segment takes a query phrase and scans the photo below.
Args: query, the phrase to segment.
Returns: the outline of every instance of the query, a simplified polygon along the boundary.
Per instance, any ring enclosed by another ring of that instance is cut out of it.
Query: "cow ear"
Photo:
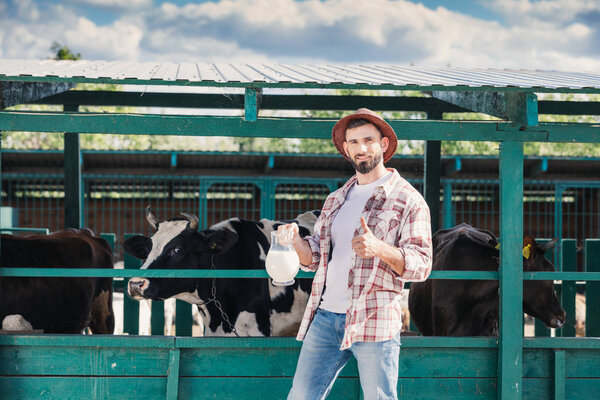
[[[523,246],[524,248],[528,246],[529,245],[531,245],[531,247],[535,247],[536,245],[536,243],[534,239],[529,236],[525,236],[523,240]]]
[[[201,249],[197,249],[203,252],[209,251],[212,254],[217,255],[225,253],[231,249],[237,242],[239,238],[238,234],[234,232],[227,229],[219,229],[219,230],[207,232],[202,232],[201,235],[204,236],[203,244]]]
[[[556,238],[552,240],[543,245],[540,246],[541,249],[545,252],[549,250],[554,247],[557,242],[558,242],[558,238]]]
[[[147,237],[141,235],[137,235],[127,239],[123,244],[124,250],[129,254],[139,259],[145,260],[147,257],[151,249],[151,239]]]

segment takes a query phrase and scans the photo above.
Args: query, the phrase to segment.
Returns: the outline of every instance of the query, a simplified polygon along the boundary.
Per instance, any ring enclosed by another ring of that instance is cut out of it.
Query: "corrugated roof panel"
[[[600,74],[596,72],[577,72],[497,69],[470,69],[451,67],[426,67],[347,65],[302,65],[280,64],[235,64],[221,63],[217,64],[199,63],[114,62],[82,60],[75,61],[65,60],[28,60],[0,59],[0,76],[8,77],[71,78],[99,79],[106,78],[117,81],[153,80],[167,84],[177,80],[193,82],[214,82],[219,84],[234,83],[257,83],[276,86],[280,83],[328,85],[341,84],[382,86],[386,85],[424,87],[438,86],[451,87],[487,87],[504,88],[511,87],[579,90],[584,88],[589,89],[600,89]]]
[[[304,82],[304,80],[300,78],[296,73],[288,69],[281,65],[272,65],[274,64],[267,65],[263,64],[261,67],[266,70],[272,76],[277,79],[278,82],[290,82],[297,83]]]
[[[151,62],[143,63],[138,65],[138,71],[134,78],[141,80],[148,80],[152,78],[156,73],[160,67],[161,63]]]
[[[150,79],[152,80],[173,81],[177,80],[177,75],[179,67],[179,64],[173,63],[161,63],[158,68]]]
[[[181,63],[180,66],[177,77],[177,80],[198,81],[200,76],[196,63]]]
[[[200,75],[199,80],[203,81],[225,82],[224,78],[219,72],[216,68],[214,64],[198,63],[196,65],[198,69]]]

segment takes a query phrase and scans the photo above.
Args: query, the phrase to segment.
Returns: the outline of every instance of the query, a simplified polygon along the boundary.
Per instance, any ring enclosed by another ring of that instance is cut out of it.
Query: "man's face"
[[[389,139],[383,136],[373,124],[366,124],[355,128],[347,129],[346,134],[346,140],[343,144],[346,153],[356,171],[362,174],[367,174],[373,170],[383,159],[383,154],[387,149],[389,145]]]

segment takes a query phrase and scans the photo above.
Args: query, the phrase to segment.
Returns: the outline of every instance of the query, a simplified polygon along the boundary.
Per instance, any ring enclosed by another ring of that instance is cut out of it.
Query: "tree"
[[[51,51],[57,53],[54,57],[55,60],[78,60],[82,58],[80,53],[75,54],[66,46],[62,45],[56,41],[54,41],[51,47]]]

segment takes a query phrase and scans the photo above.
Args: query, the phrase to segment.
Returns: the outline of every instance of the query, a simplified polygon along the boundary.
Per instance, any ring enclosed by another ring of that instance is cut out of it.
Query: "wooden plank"
[[[154,400],[164,400],[166,391],[166,378],[122,377],[107,378],[103,377],[79,377],[75,379],[71,377],[11,377],[1,376],[0,381],[0,388],[3,400],[72,399],[104,399],[127,400],[131,399]]]
[[[110,376],[166,376],[169,363],[169,349],[129,347],[122,348],[108,347],[59,347],[37,346],[3,346],[0,350],[0,375],[32,375],[83,376],[87,375]]]
[[[123,332],[131,335],[135,335],[139,334],[139,309],[140,305],[139,302],[131,298],[128,294],[128,285],[129,279],[123,279],[123,319],[124,317],[123,326]],[[124,257],[124,269],[130,269],[139,270],[142,264],[140,260],[125,252]],[[124,241],[131,237],[135,236],[135,234],[124,234]]]
[[[557,335],[564,337],[575,337],[575,308],[576,282],[572,281],[563,281],[561,289],[560,300],[562,306],[566,313],[566,319],[562,328],[557,331]],[[567,272],[575,272],[577,269],[577,255],[576,246],[577,244],[575,239],[563,239],[561,248],[562,250],[562,271]]]
[[[121,347],[144,348],[148,347],[157,348],[174,348],[176,343],[174,337],[166,337],[156,336],[152,337],[144,336],[128,336],[106,335],[33,335],[29,336],[21,335],[2,335],[0,338],[0,346],[33,346],[80,347]]]
[[[554,355],[554,400],[565,400],[565,361],[565,350],[555,350]]]
[[[597,306],[600,304],[600,282],[586,282],[586,337],[600,337],[600,307]],[[600,239],[586,239],[585,244],[585,267],[587,272],[600,272]]]
[[[0,130],[17,131],[100,133],[159,135],[268,137],[329,138],[335,121],[328,120],[293,118],[260,118],[255,122],[248,122],[239,117],[221,116],[217,117],[207,116],[178,115],[86,113],[67,114],[44,112],[1,111],[0,116]],[[460,121],[396,120],[390,122],[401,140],[444,140],[499,141],[503,140],[553,142],[600,142],[600,129],[594,124],[566,124],[546,123],[534,128],[519,130],[508,123]]]
[[[553,359],[553,349],[523,349],[523,378],[551,378],[553,375],[552,363]]]
[[[169,364],[167,381],[167,385],[166,400],[175,400],[178,398],[179,386],[180,355],[180,349],[172,349],[169,353]]]
[[[599,396],[600,384],[598,380],[589,379],[581,378],[575,379],[571,378],[566,380],[565,393],[566,391],[566,399],[569,400],[596,400]]]
[[[191,304],[181,300],[176,300],[176,336],[192,336],[192,306]]]
[[[181,391],[182,398],[231,400],[254,399],[260,398],[269,399],[281,399],[286,397],[292,385],[292,378],[235,378],[224,380],[217,378],[187,378],[182,378]],[[474,399],[493,398],[496,390],[496,383],[495,379],[484,378],[451,380],[447,379],[422,379],[410,378],[400,378],[398,384],[398,397],[404,399],[430,399],[437,398],[443,393],[444,399]],[[361,393],[359,379],[338,377],[334,385],[328,399],[358,399]]]
[[[78,133],[64,133],[64,190],[65,194],[64,207],[64,224],[65,228],[82,228],[82,199],[81,158],[80,139]],[[64,104],[64,111],[77,111],[79,107],[73,104]]]
[[[425,141],[424,189],[424,196],[430,210],[431,218],[431,231],[436,232],[440,226],[439,222],[440,216],[440,189],[441,167],[441,141]],[[434,118],[434,115],[429,116]]]
[[[565,350],[566,354],[566,365],[565,369],[567,378],[585,378],[598,380],[600,377],[600,348],[593,349],[595,350],[573,349],[569,349]]]
[[[522,309],[523,277],[522,260],[523,226],[523,144],[518,142],[502,142],[500,149],[500,239],[501,243],[500,252],[500,277],[499,282],[500,314],[498,362],[498,398],[505,399],[520,400],[522,396],[522,358],[523,330]]]
[[[165,331],[164,301],[159,301],[151,300],[151,335],[164,335]]]

